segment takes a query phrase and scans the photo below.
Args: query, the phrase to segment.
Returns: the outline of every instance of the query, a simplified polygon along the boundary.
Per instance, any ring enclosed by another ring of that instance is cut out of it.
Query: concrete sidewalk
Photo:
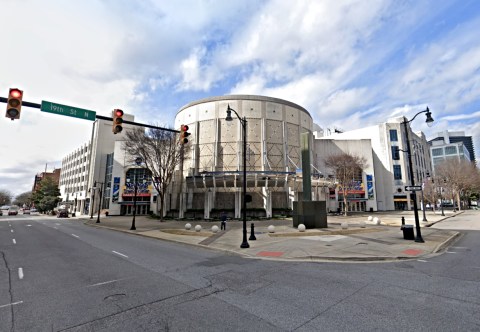
[[[136,230],[130,230],[133,216],[112,216],[100,218],[100,223],[96,224],[96,219],[88,219],[76,218],[91,226],[107,228],[128,233],[230,252],[253,258],[284,260],[345,261],[386,261],[410,259],[424,259],[440,253],[460,236],[459,232],[425,227],[442,220],[457,215],[451,211],[446,211],[446,217],[430,212],[426,213],[428,222],[420,221],[424,244],[403,239],[403,232],[400,228],[402,215],[406,224],[414,225],[413,211],[401,211],[403,212],[374,213],[370,215],[383,221],[381,225],[368,224],[363,228],[360,223],[367,220],[369,213],[350,216],[328,216],[328,229],[311,229],[301,232],[292,227],[292,219],[276,220],[263,220],[247,221],[248,239],[251,231],[250,224],[254,223],[256,240],[248,240],[250,248],[244,249],[240,248],[243,236],[243,221],[227,221],[227,231],[212,232],[212,226],[216,225],[220,229],[220,221],[187,220],[177,221],[170,220],[162,222],[143,216],[136,216]],[[267,231],[270,224],[275,226],[274,234]],[[191,230],[184,230],[187,223],[191,224]],[[197,224],[203,229],[199,232],[194,229]],[[348,223],[348,229],[341,228],[344,222]],[[420,220],[424,219],[420,210]]]

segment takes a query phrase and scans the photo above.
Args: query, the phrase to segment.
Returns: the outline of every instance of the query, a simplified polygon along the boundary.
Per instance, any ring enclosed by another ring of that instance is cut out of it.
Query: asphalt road
[[[398,331],[409,330],[478,331],[480,327],[480,233],[475,223],[479,211],[469,211],[448,221],[456,227],[463,223],[472,226],[447,252],[432,259],[370,264],[357,263],[281,262],[249,259],[201,248],[90,227],[71,219],[42,218],[35,216],[0,216],[0,331],[236,331],[240,330],[263,331]],[[442,227],[448,223],[439,223],[433,227]]]

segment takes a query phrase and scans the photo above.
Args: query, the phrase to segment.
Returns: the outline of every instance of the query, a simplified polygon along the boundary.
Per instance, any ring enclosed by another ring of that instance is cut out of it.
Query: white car
[[[30,215],[39,215],[39,211],[38,213],[37,209],[33,208],[31,209],[30,210]]]

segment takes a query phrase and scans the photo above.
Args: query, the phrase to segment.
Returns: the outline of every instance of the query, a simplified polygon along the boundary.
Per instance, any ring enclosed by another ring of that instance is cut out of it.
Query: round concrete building
[[[251,95],[229,95],[203,99],[190,103],[179,110],[175,119],[175,129],[183,125],[189,125],[190,138],[186,148],[182,171],[182,183],[177,185],[181,193],[179,201],[180,215],[187,217],[215,218],[223,210],[231,217],[237,218],[241,217],[243,174],[243,122],[232,112],[233,121],[226,121],[228,107],[234,110],[241,119],[246,118],[246,151],[247,193],[253,200],[247,204],[247,215],[251,217],[271,217],[276,214],[289,214],[292,208],[292,201],[296,199],[296,172],[301,166],[301,156],[300,137],[302,132],[311,131],[313,124],[312,118],[307,110],[296,104],[282,99]]]

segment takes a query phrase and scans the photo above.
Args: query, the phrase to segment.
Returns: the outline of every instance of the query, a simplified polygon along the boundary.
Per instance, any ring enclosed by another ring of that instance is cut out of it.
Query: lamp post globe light
[[[242,153],[243,157],[243,175],[242,198],[243,202],[242,205],[243,227],[243,239],[240,248],[250,248],[249,244],[247,240],[246,212],[246,185],[247,181],[246,174],[246,130],[247,122],[246,117],[241,118],[235,110],[231,108],[228,103],[227,111],[227,115],[225,119],[227,121],[233,121],[231,113],[233,111],[240,122],[242,126],[243,132],[243,149]]]
[[[429,108],[427,106],[426,110],[419,112],[410,120],[405,119],[402,123],[404,127],[405,131],[407,148],[407,152],[409,168],[409,172],[411,184],[412,187],[415,186],[415,181],[414,176],[412,159],[411,152],[411,148],[409,138],[409,127],[407,127],[407,124],[413,121],[418,115],[422,113],[426,113],[426,123],[430,126],[434,120],[431,115]],[[417,200],[416,191],[412,191],[411,195],[411,199],[413,200],[414,213],[415,219],[416,233],[415,242],[419,242],[421,243],[425,242],[422,237],[421,232],[419,220]]]

